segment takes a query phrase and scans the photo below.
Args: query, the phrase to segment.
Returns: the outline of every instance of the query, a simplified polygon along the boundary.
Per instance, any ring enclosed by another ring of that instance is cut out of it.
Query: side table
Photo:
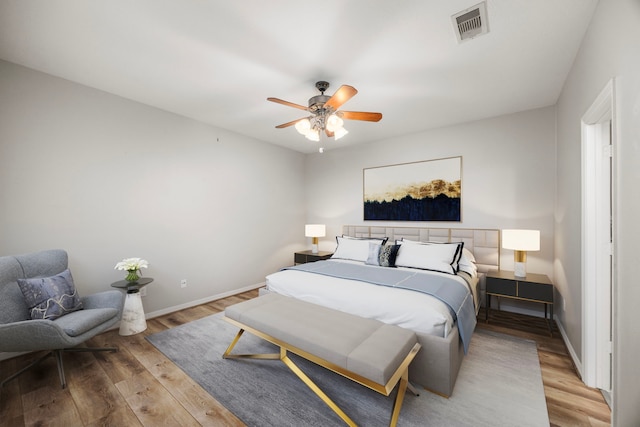
[[[153,278],[144,277],[135,282],[131,282],[123,280],[112,283],[111,286],[117,288],[126,289],[126,295],[120,325],[119,334],[123,336],[127,336],[136,334],[146,330],[147,326],[145,315],[139,290],[146,285],[152,282]]]
[[[492,270],[486,274],[486,302],[485,321],[489,322],[489,313],[491,306],[491,295],[498,297],[498,303],[500,297],[530,301],[544,304],[545,308],[544,317],[548,327],[550,336],[553,336],[553,330],[552,326],[553,320],[554,285],[546,275],[539,274],[527,273],[526,277],[516,277],[512,271]],[[550,308],[550,315],[549,319],[546,317]]]
[[[323,251],[319,251],[316,253],[314,253],[310,250],[303,251],[299,251],[294,253],[294,265],[301,264],[323,260],[330,259],[334,252]]]

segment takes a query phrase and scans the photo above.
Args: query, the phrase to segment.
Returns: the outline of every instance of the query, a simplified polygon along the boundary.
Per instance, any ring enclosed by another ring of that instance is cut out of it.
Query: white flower
[[[142,268],[148,268],[148,261],[140,258],[127,258],[117,263],[114,269],[132,271],[130,270],[138,271]]]

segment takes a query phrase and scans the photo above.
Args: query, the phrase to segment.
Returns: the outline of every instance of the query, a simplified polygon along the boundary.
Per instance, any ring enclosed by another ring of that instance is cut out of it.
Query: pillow
[[[378,242],[382,245],[383,245],[388,241],[388,237],[379,238],[375,237],[359,237],[347,236],[343,234],[341,237],[345,239],[360,240],[366,240],[371,241]]]
[[[465,272],[469,274],[473,277],[477,276],[477,267],[475,264],[475,258],[473,254],[467,249],[463,248],[461,257],[458,266],[459,271]]]
[[[459,245],[458,252],[452,264],[456,272],[459,271],[459,263],[463,252],[464,242],[454,242],[450,243],[444,242],[425,242],[415,241],[403,238],[402,240],[395,242],[400,244],[403,242],[412,244],[435,245]],[[468,251],[470,255],[472,253]]]
[[[398,250],[399,252],[400,245],[395,245],[391,244],[389,245],[385,245],[381,246],[378,257],[379,265],[385,267],[396,267],[396,261]]]
[[[382,239],[372,238],[357,238],[338,236],[336,238],[338,245],[334,253],[331,258],[338,259],[344,259],[365,262],[367,261],[369,254],[369,245],[371,242],[379,244],[383,244],[386,240],[386,238]]]
[[[449,274],[457,274],[457,260],[459,259],[463,243],[418,243],[414,242],[411,244],[403,244],[401,245],[396,258],[396,266],[401,267],[409,267],[441,272]]]
[[[379,256],[381,245],[382,244],[371,242],[369,242],[369,251],[367,259],[364,263],[371,265],[380,265],[379,262]]]
[[[468,250],[469,249],[463,247],[461,260],[464,256],[469,262],[476,263],[476,261],[475,257],[472,252]]]
[[[338,245],[331,258],[353,260],[366,262],[369,252],[369,240],[354,239],[337,236],[336,238]]]
[[[395,261],[399,247],[399,245],[382,245],[377,243],[369,242],[369,254],[365,264],[380,266],[385,267],[395,267]]]
[[[40,278],[18,279],[17,283],[24,297],[32,319],[42,319],[53,320],[71,312],[82,309],[82,304],[75,288],[73,280],[69,269],[52,277]]]

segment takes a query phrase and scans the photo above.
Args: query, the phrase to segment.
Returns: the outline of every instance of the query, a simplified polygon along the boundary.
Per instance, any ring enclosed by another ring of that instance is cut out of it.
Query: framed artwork
[[[364,220],[401,221],[461,221],[461,173],[462,157],[447,158],[363,169],[364,215]]]

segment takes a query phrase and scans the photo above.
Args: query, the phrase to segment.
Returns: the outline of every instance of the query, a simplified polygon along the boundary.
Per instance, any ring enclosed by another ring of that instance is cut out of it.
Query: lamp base
[[[522,262],[515,262],[514,265],[514,276],[516,277],[525,278],[526,276],[526,263]]]
[[[312,252],[313,254],[317,254],[318,252],[318,237],[313,237],[312,240]]]

